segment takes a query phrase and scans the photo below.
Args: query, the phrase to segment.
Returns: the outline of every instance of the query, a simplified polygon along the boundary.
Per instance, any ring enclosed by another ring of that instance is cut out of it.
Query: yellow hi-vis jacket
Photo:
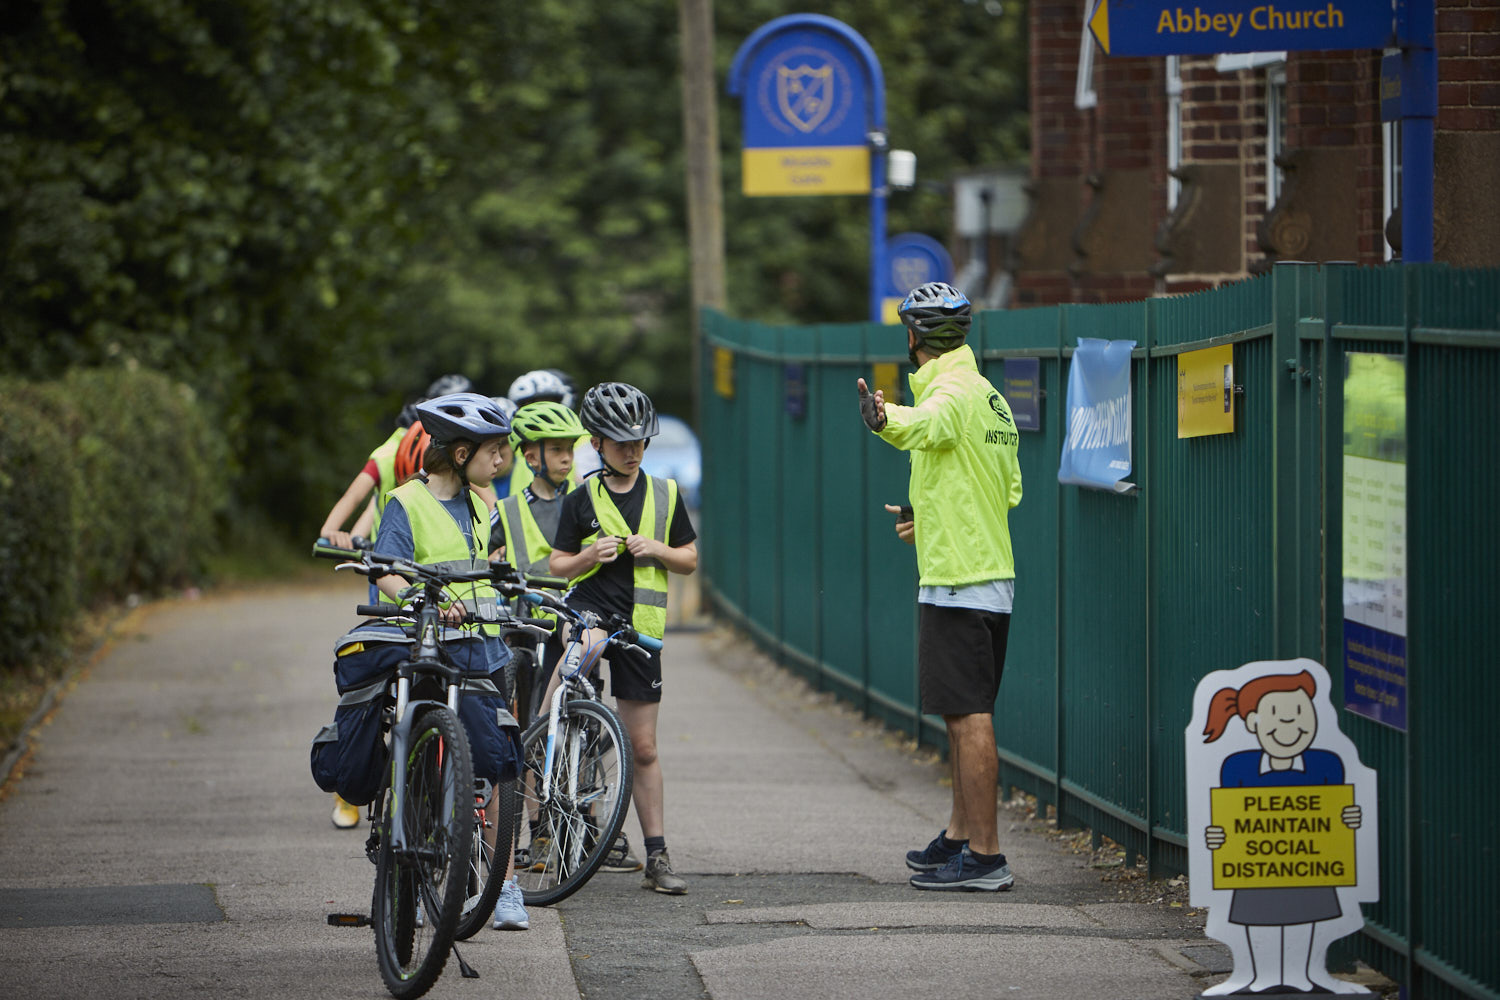
[[[886,403],[887,426],[877,434],[891,445],[911,453],[909,498],[913,511],[920,586],[960,586],[1016,577],[1007,512],[1022,500],[1022,485],[1018,459],[1019,438],[1007,401],[978,370],[972,349],[964,345],[924,364],[909,379],[916,405],[911,407]]]
[[[470,490],[464,490],[471,517],[471,538],[466,538],[448,510],[433,496],[423,481],[414,478],[390,492],[390,500],[399,503],[405,511],[410,522],[414,544],[413,560],[418,563],[437,564],[450,572],[488,568],[487,540],[490,527],[487,508]],[[493,613],[497,606],[498,595],[490,583],[457,583],[447,587],[449,593],[460,598],[472,614],[486,607]],[[477,626],[488,634],[498,636],[501,628],[493,623]],[[391,602],[383,591],[380,596],[382,601]]]
[[[532,512],[524,494],[513,494],[500,500],[499,520],[504,532],[504,542],[507,561],[523,574],[550,576],[549,556],[553,547],[543,533]],[[532,608],[526,612],[529,616],[547,619],[556,619],[556,613],[540,608]]]
[[[675,480],[655,478],[640,472],[647,481],[639,531],[632,529],[625,521],[599,476],[590,477],[586,483],[600,530],[583,539],[582,546],[591,545],[602,533],[622,538],[639,532],[667,545],[677,501],[678,487]],[[665,635],[667,597],[667,569],[655,558],[634,558],[632,627],[641,634],[661,640]],[[602,564],[595,564],[572,581],[575,585],[598,572]]]
[[[378,477],[375,487],[375,503],[372,536],[377,534],[383,509],[388,500],[389,494],[396,487],[394,468],[395,456],[399,445],[409,428],[397,427],[386,440],[373,451],[369,457],[377,465]]]

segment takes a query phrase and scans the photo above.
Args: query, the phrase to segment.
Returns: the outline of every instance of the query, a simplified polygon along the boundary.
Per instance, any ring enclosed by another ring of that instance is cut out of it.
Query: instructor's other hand
[[[899,539],[910,544],[914,544],[914,521],[910,509],[895,505],[885,504],[885,509],[889,512],[897,515],[897,521],[894,527]]]
[[[884,407],[884,402],[883,390],[877,390],[872,396],[864,379],[860,378],[858,382],[859,402],[862,419],[871,431],[878,432],[884,428],[887,422]]]

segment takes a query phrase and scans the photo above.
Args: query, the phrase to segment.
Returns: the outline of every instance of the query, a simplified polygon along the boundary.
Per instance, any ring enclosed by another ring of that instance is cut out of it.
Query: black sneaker
[[[687,893],[687,883],[673,871],[668,854],[664,850],[649,856],[646,866],[642,887],[666,894],[681,895]]]
[[[947,865],[933,872],[915,874],[908,880],[912,886],[921,889],[979,891],[1008,891],[1015,883],[1003,853],[994,864],[983,864],[976,861],[966,845]]]
[[[629,873],[642,870],[644,866],[640,860],[631,853],[627,837],[623,834],[619,834],[606,854],[599,870],[603,872],[622,873]]]
[[[967,841],[957,842],[957,847],[949,848],[944,845],[945,829],[921,851],[914,850],[906,853],[906,863],[909,869],[918,872],[929,872],[938,870],[947,864],[967,846]]]

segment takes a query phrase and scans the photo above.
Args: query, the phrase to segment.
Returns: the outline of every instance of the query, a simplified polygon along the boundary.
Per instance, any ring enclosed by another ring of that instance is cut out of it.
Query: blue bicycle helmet
[[[510,430],[510,419],[490,398],[471,392],[459,392],[438,397],[418,404],[416,409],[423,426],[436,446],[445,448],[456,440],[469,440],[477,443],[495,437],[508,437]]]
[[[897,311],[907,328],[916,336],[916,348],[926,348],[930,353],[941,354],[960,346],[965,340],[971,325],[971,304],[964,294],[946,282],[927,282],[910,291]]]

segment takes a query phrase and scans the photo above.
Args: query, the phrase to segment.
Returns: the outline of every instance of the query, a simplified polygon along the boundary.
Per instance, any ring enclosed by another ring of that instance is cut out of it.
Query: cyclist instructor
[[[867,426],[891,445],[911,453],[911,516],[898,516],[897,536],[916,545],[919,571],[919,686],[922,711],[943,716],[949,740],[953,795],[949,825],[924,849],[907,852],[911,884],[919,889],[1005,890],[1014,882],[997,838],[997,760],[992,717],[1005,659],[1014,592],[1014,566],[1007,517],[1022,497],[1017,434],[1007,402],[979,372],[973,351],[965,342],[972,318],[968,298],[946,283],[932,282],[913,288],[898,310],[908,333],[909,357],[918,370],[910,376],[914,407],[887,404],[881,391],[870,394],[864,379],[857,380],[861,415]]]

